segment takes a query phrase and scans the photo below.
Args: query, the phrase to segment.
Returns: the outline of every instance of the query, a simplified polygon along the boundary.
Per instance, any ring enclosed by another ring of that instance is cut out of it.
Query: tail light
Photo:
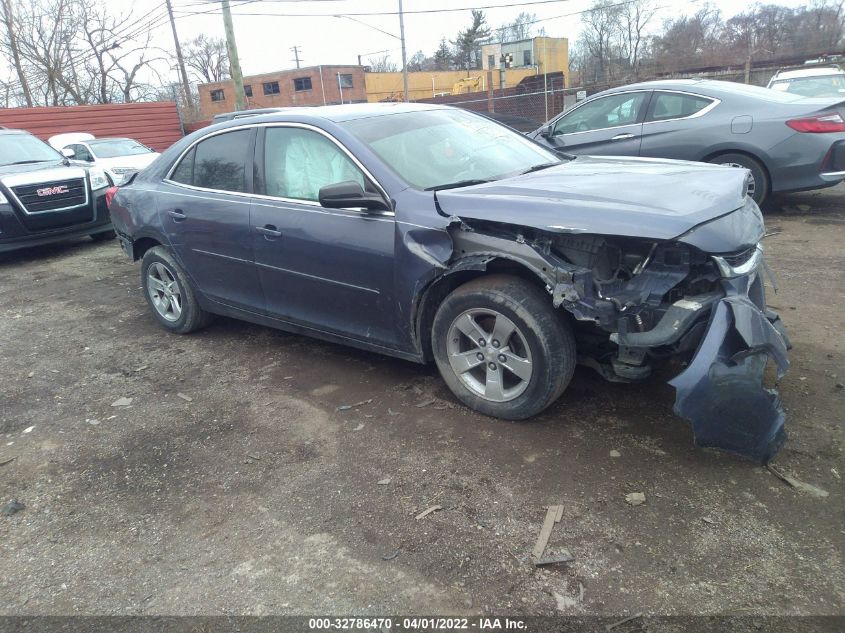
[[[113,200],[119,189],[119,187],[115,186],[111,186],[106,190],[105,195],[105,199],[107,207],[110,208]]]
[[[830,113],[795,119],[787,120],[786,125],[795,130],[802,133],[816,133],[845,132],[845,119],[838,113]]]

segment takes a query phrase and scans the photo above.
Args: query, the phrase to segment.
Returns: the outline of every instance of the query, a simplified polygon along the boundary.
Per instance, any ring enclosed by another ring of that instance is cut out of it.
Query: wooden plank
[[[549,506],[545,519],[532,553],[535,558],[540,558],[544,552],[554,526],[559,506]]]
[[[562,519],[563,513],[563,506],[558,504],[557,509],[557,513],[555,519],[555,523],[559,523]]]

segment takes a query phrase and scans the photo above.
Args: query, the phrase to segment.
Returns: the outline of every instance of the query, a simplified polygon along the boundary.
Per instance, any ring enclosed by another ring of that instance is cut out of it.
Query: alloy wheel
[[[476,395],[493,402],[507,402],[518,397],[528,388],[533,372],[532,357],[525,337],[513,321],[497,311],[487,308],[466,310],[453,321],[448,330],[447,355],[452,370],[465,387]]]
[[[182,299],[180,290],[174,274],[162,262],[154,262],[148,267],[147,278],[147,291],[156,310],[165,320],[172,322],[178,321],[182,313]]]
[[[753,198],[756,191],[756,182],[753,173],[749,171],[747,183],[747,196]],[[719,163],[720,165],[738,168],[749,169],[744,165],[738,163],[730,162],[726,162],[724,163]]]

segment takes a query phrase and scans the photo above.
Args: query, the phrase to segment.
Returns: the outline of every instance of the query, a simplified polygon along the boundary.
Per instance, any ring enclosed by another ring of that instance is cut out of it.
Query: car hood
[[[71,165],[63,160],[56,160],[54,161],[47,161],[39,163],[30,163],[15,165],[4,165],[0,166],[0,176],[15,174],[20,174],[60,169],[74,169],[75,165]]]
[[[100,166],[107,169],[114,168],[130,168],[143,169],[154,161],[159,155],[159,153],[147,153],[109,158],[100,158],[95,162]]]
[[[435,192],[442,213],[464,219],[484,220],[526,226],[553,232],[578,232],[639,237],[662,240],[676,238],[703,224],[742,208],[745,204],[746,170],[694,162],[622,157],[577,157],[569,162],[536,172],[473,186]]]

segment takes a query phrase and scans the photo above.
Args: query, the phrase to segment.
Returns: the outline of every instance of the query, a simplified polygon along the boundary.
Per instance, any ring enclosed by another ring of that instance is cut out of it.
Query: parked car
[[[95,166],[87,168],[70,164],[66,157],[33,135],[21,130],[0,129],[0,253],[63,240],[74,237],[89,235],[95,240],[114,238],[105,197],[109,182],[103,170]]]
[[[783,414],[775,394],[761,387],[762,373],[770,355],[785,372],[787,340],[777,316],[766,307],[763,283],[763,217],[746,192],[746,171],[691,162],[597,157],[561,157],[517,132],[477,114],[443,106],[398,103],[331,106],[251,118],[205,128],[178,142],[128,185],[112,191],[111,210],[123,248],[133,261],[141,260],[142,290],[155,319],[170,332],[188,333],[208,324],[211,314],[221,314],[419,362],[435,361],[446,384],[460,401],[482,413],[506,419],[524,419],[542,412],[564,392],[579,358],[612,380],[641,380],[667,358],[693,359],[676,379],[676,411],[692,420],[698,441],[767,460],[784,441]]]
[[[700,161],[739,167],[749,170],[748,192],[759,205],[768,194],[821,188],[836,185],[845,179],[845,97],[809,99],[799,95],[731,82],[691,79],[638,83],[601,92],[581,102],[534,132],[529,136],[551,147],[575,154],[657,157]]]
[[[845,99],[845,72],[839,65],[830,65],[826,66],[807,66],[799,68],[778,70],[769,81],[767,87],[776,90],[807,97],[833,97]]]
[[[86,133],[66,133],[51,137],[48,141],[54,148],[68,151],[67,155],[77,162],[96,165],[104,169],[113,184],[122,184],[127,177],[151,164],[160,154],[136,140],[129,138],[98,138]]]

